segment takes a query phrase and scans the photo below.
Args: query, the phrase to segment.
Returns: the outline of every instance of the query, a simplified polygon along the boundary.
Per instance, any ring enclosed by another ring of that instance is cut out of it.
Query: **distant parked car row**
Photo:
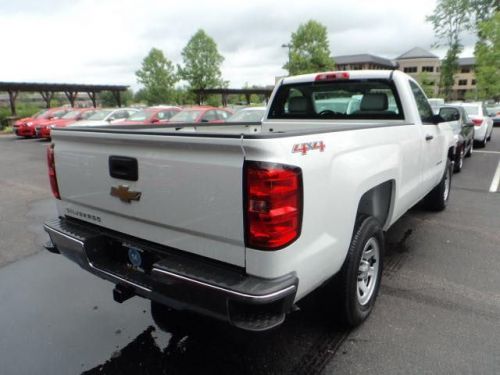
[[[484,104],[480,102],[473,102],[471,103],[453,103],[442,105],[438,108],[439,115],[446,121],[449,122],[454,134],[456,145],[454,159],[454,172],[459,173],[463,166],[464,158],[472,155],[474,144],[478,147],[485,147],[487,143],[491,138],[493,127],[493,120],[488,113]]]
[[[240,110],[235,113],[231,109],[206,106],[195,106],[183,108],[175,106],[154,106],[143,109],[131,108],[74,108],[62,107],[43,110],[35,114],[31,117],[18,120],[14,125],[14,131],[17,136],[29,138],[34,137],[50,139],[51,135],[51,129],[65,127],[80,126],[132,125],[160,125],[180,123],[208,123],[219,124],[227,122],[246,122],[251,121],[260,122],[265,112],[266,107],[251,107]]]

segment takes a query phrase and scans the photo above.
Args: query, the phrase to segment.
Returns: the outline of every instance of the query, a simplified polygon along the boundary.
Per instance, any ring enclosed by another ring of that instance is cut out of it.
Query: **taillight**
[[[246,162],[244,170],[245,176],[245,211],[246,219],[245,224],[246,246],[256,249],[267,250],[275,250],[280,249],[292,243],[299,237],[301,229],[303,200],[302,173],[300,168],[278,164],[257,162]]]
[[[476,126],[481,126],[481,125],[483,121],[483,119],[481,118],[475,118],[477,119],[472,119],[473,124]]]
[[[325,73],[321,73],[319,74],[315,77],[315,81],[321,81],[342,80],[347,80],[351,77],[350,76],[348,72],[329,72]]]
[[[57,181],[55,165],[54,150],[54,144],[50,144],[47,148],[47,155],[48,173],[52,192],[55,198],[60,199],[60,195]]]

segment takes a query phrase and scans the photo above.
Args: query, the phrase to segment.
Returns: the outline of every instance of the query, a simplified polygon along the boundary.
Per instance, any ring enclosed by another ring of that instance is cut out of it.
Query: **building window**
[[[467,84],[467,80],[465,79],[461,79],[463,80],[458,80],[458,85],[461,86],[466,86]]]
[[[462,68],[461,71],[461,73],[470,73],[470,68]]]
[[[417,71],[417,67],[405,67],[404,70],[405,73],[416,73]]]
[[[471,82],[471,85],[476,85],[476,81],[474,78]]]
[[[423,66],[422,68],[422,72],[432,72],[430,73],[434,72],[434,67],[432,66]]]

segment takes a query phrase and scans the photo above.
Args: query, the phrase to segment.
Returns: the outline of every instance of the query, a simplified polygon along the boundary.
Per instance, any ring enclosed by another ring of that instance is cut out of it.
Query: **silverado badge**
[[[131,203],[131,201],[139,201],[141,197],[142,192],[130,191],[129,190],[129,186],[125,185],[120,185],[117,187],[111,187],[111,191],[110,192],[111,196],[117,197],[118,198],[122,201],[127,203]]]

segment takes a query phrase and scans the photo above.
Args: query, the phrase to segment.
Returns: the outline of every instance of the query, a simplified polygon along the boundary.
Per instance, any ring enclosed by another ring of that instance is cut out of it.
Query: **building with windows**
[[[454,99],[464,99],[467,95],[473,97],[476,91],[476,81],[474,69],[475,60],[472,56],[471,58],[460,58],[458,62],[459,69],[455,77],[455,83],[452,89]]]
[[[434,91],[433,96],[437,96],[439,90],[440,68],[440,61],[439,57],[419,47],[415,47],[396,58],[395,62],[399,70],[401,70],[420,82],[425,81],[426,85],[432,86]]]
[[[336,56],[334,60],[338,70],[391,70],[395,68],[394,64],[391,60],[369,54],[358,54],[354,55]]]
[[[392,60],[369,54],[361,54],[340,56],[334,57],[337,70],[384,69],[398,69],[408,74],[420,82],[433,87],[433,96],[438,96],[439,90],[441,61],[439,57],[419,47],[415,47]],[[455,83],[452,89],[452,96],[454,100],[462,100],[474,93],[476,89],[476,83],[474,71],[474,58],[459,58],[459,69],[455,77]]]

